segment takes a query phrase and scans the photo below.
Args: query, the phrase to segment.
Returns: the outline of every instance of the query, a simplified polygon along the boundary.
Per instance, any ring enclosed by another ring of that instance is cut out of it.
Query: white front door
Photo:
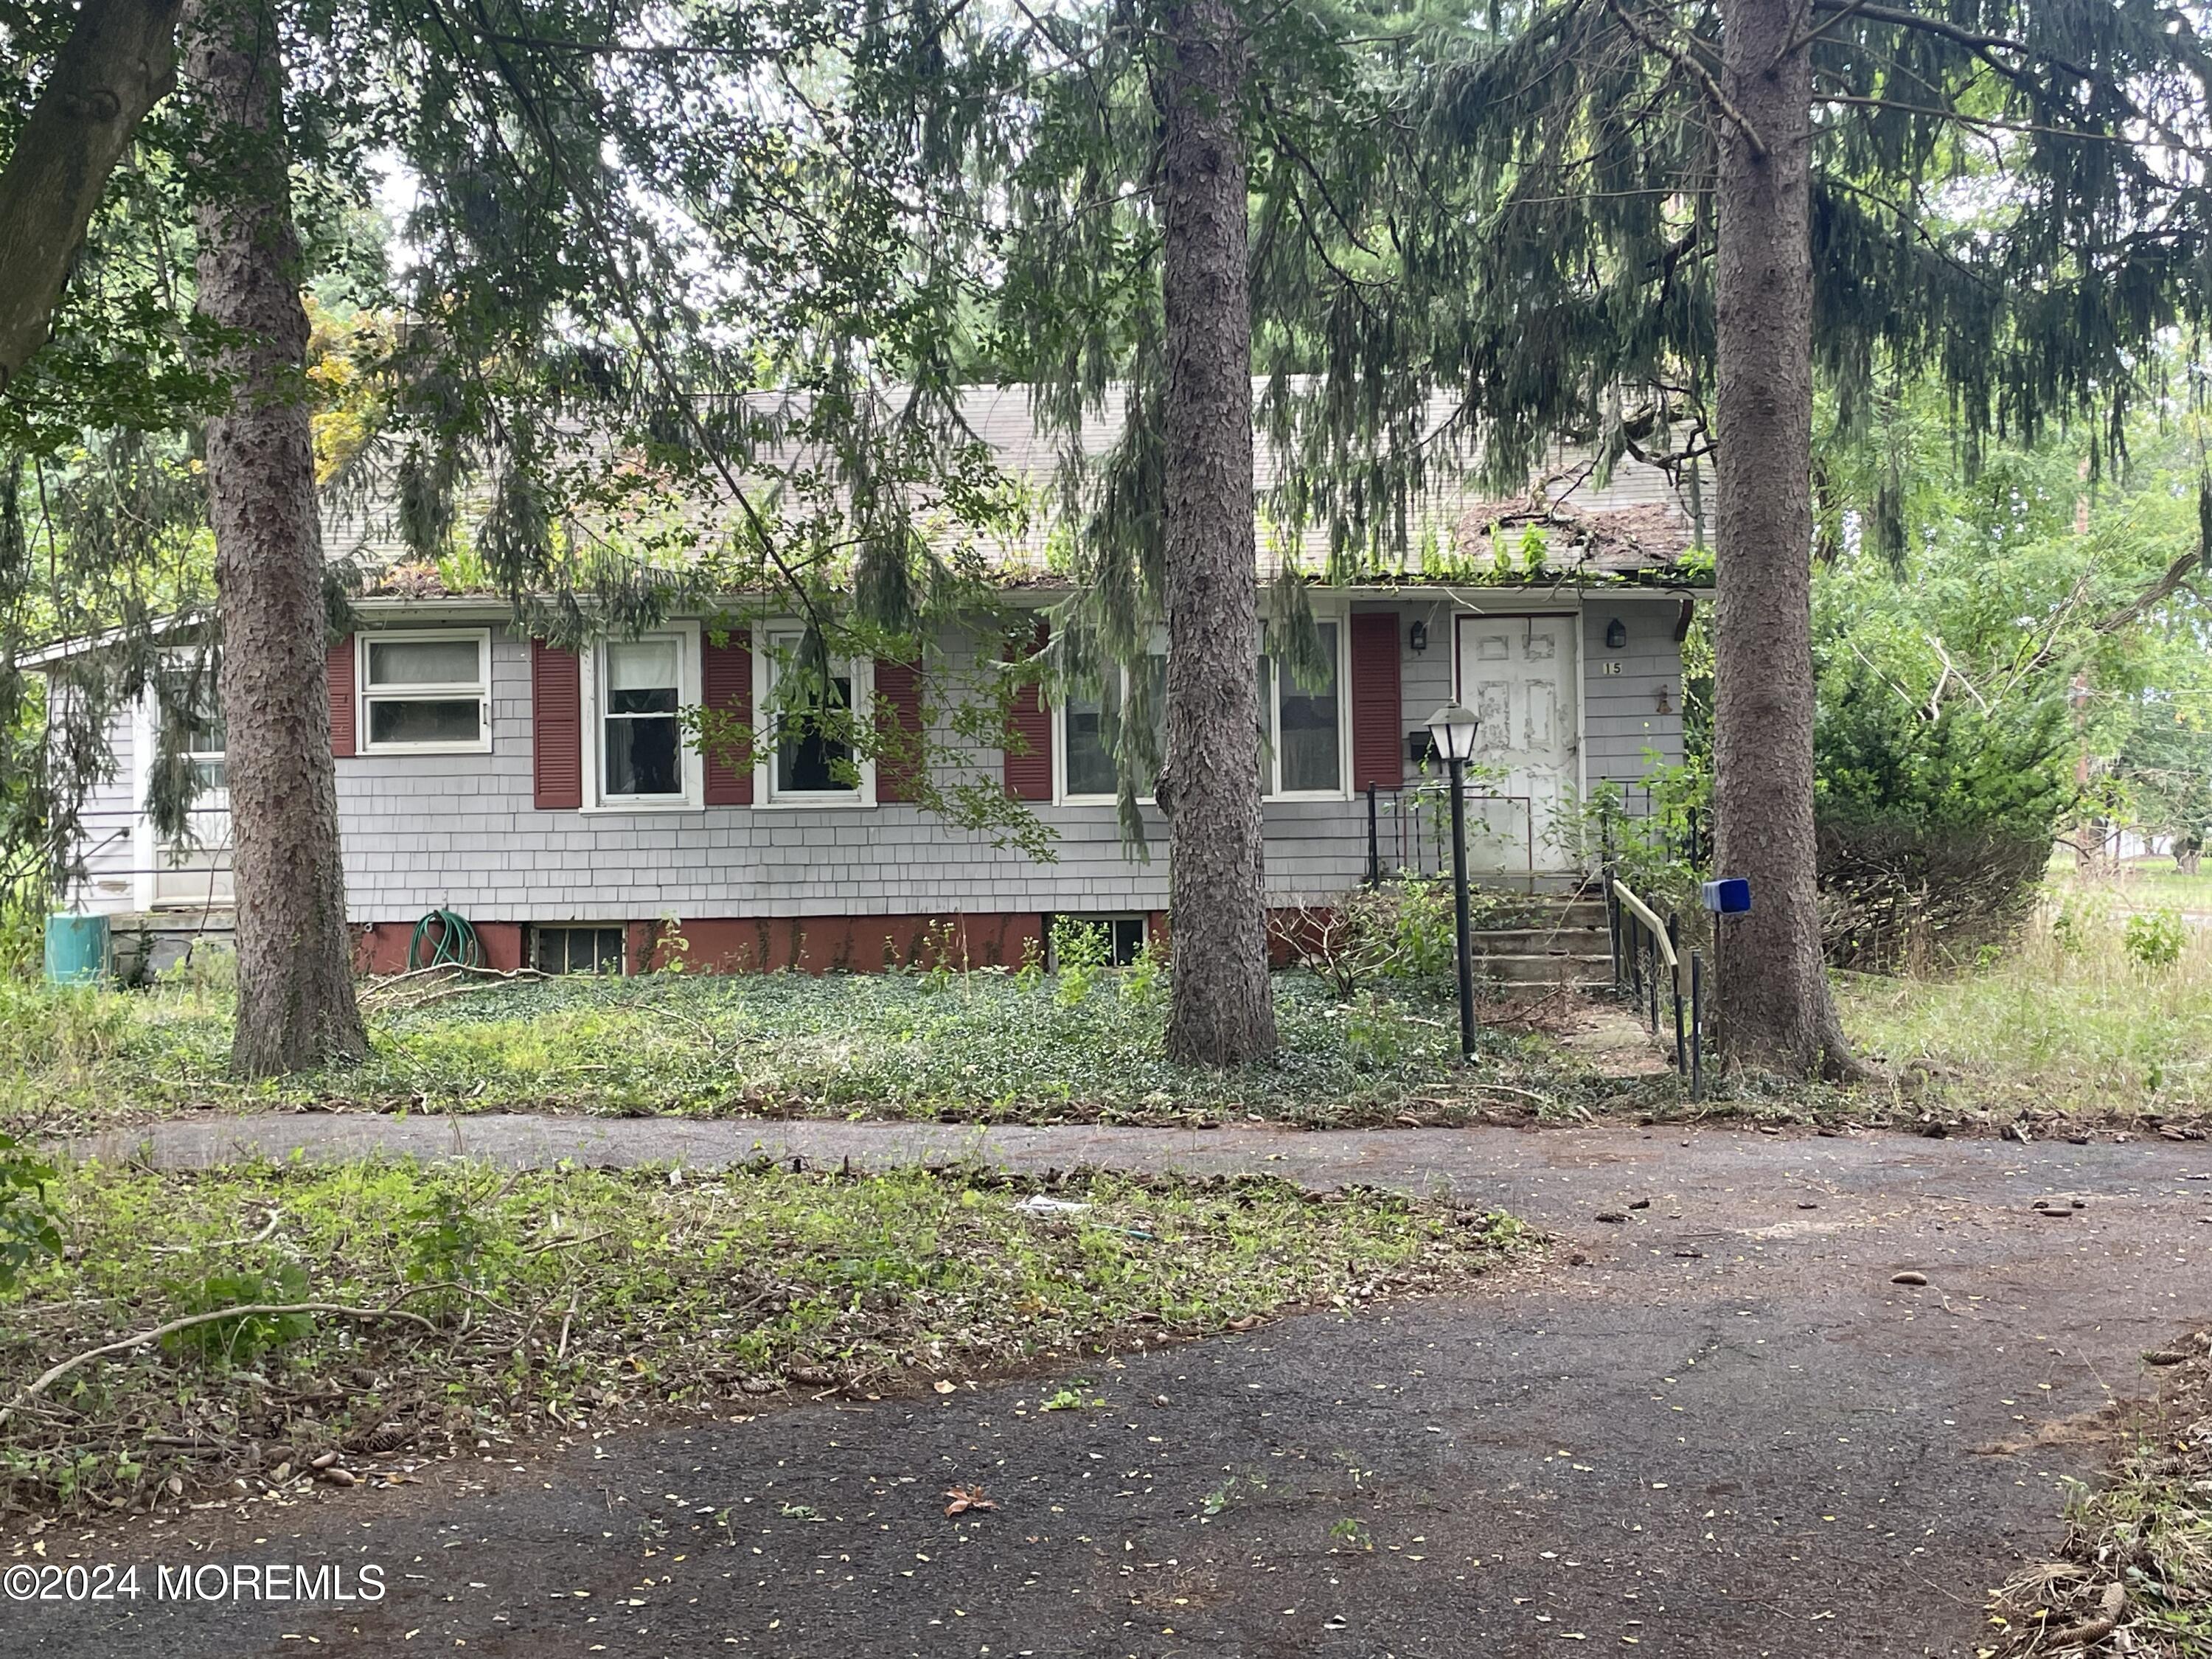
[[[1482,769],[1468,784],[1469,862],[1479,872],[1507,875],[1569,870],[1576,861],[1560,822],[1577,794],[1577,618],[1563,616],[1486,617],[1458,617],[1455,686],[1459,701],[1475,713],[1480,721],[1474,763]]]

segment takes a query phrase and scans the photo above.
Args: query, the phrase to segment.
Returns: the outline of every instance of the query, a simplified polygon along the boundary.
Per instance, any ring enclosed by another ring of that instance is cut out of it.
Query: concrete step
[[[1485,953],[1477,958],[1477,970],[1492,979],[1510,984],[1551,984],[1567,982],[1586,985],[1609,985],[1613,976],[1608,955],[1551,953]]]
[[[1572,900],[1536,899],[1517,907],[1514,921],[1532,927],[1594,927],[1603,931],[1607,925],[1607,909],[1601,902],[1595,898]]]
[[[1604,927],[1533,927],[1480,930],[1472,936],[1473,949],[1484,954],[1536,954],[1610,957],[1609,936]]]

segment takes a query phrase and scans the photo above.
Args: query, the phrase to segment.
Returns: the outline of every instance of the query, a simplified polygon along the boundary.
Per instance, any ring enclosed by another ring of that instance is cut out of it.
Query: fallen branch
[[[178,1332],[227,1319],[279,1316],[300,1314],[324,1314],[363,1320],[396,1319],[413,1322],[435,1336],[438,1328],[426,1317],[395,1308],[367,1308],[319,1302],[278,1304],[244,1304],[186,1316],[142,1333],[80,1353],[49,1370],[19,1392],[3,1410],[9,1411],[44,1393],[53,1383],[99,1358],[142,1347]]]
[[[2118,1582],[2107,1584],[2102,1595],[2100,1614],[2074,1625],[2044,1632],[2043,1641],[2052,1649],[2088,1645],[2100,1641],[2116,1630],[2125,1605],[2126,1593],[2124,1586]]]

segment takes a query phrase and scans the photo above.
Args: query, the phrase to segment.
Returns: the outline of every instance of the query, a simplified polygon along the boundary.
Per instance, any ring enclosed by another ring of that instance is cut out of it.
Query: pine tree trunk
[[[1163,252],[1166,356],[1164,544],[1170,647],[1166,694],[1166,800],[1171,814],[1172,1002],[1166,1042],[1171,1058],[1219,1066],[1272,1054],[1278,1040],[1267,967],[1256,678],[1259,638],[1255,565],[1246,178],[1239,111],[1246,54],[1229,0],[1181,0],[1164,8]]]
[[[1717,283],[1718,434],[1715,701],[1716,852],[1719,872],[1750,880],[1753,913],[1727,926],[1720,983],[1720,1029],[1729,1066],[1798,1075],[1855,1073],[1826,978],[1816,904],[1813,746],[1814,686],[1809,633],[1813,527],[1811,480],[1810,52],[1799,41],[1809,22],[1809,0],[1723,0],[1723,93],[1756,140],[1734,118],[1715,118],[1720,134]]]
[[[308,326],[300,296],[301,255],[291,216],[282,119],[282,70],[274,9],[263,0],[195,0],[184,20],[187,76],[211,121],[210,161],[226,188],[197,211],[198,308],[239,337],[221,360],[234,386],[231,406],[206,428],[206,470],[224,641],[218,692],[226,720],[239,965],[233,1070],[245,1076],[270,1075],[365,1054],[367,1044],[349,971],[326,679],[324,576],[304,368]]]

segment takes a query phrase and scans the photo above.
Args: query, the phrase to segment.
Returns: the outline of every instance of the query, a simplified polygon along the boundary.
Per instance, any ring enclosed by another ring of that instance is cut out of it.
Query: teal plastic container
[[[111,936],[109,918],[103,915],[50,914],[45,931],[45,972],[47,981],[58,985],[96,983],[106,978],[109,969]]]

